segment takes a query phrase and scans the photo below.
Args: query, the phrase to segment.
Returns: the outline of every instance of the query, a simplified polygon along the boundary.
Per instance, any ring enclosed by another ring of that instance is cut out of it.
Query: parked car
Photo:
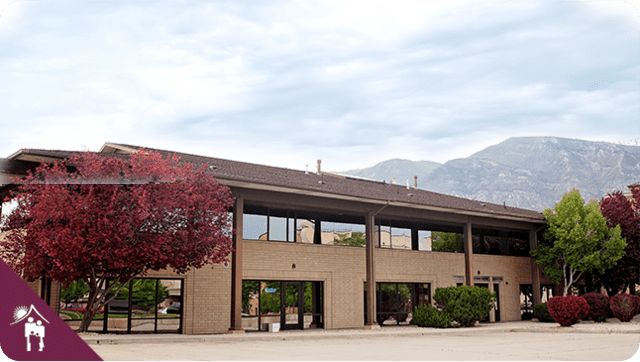
[[[82,303],[68,303],[63,305],[61,309],[64,310],[73,311],[77,311],[80,309],[84,309],[84,307]]]
[[[86,311],[86,309],[82,303],[68,303],[62,305],[61,310],[77,312],[84,314]],[[100,309],[96,314],[98,315],[104,313],[104,309]]]
[[[166,309],[166,313],[169,314],[169,313],[178,314],[181,312],[181,303],[179,302],[174,302]]]

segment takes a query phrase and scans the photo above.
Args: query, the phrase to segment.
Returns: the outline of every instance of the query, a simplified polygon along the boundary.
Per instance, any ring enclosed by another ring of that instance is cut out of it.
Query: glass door
[[[303,288],[303,282],[282,282],[281,293],[281,329],[285,330],[290,329],[303,329],[304,311]]]

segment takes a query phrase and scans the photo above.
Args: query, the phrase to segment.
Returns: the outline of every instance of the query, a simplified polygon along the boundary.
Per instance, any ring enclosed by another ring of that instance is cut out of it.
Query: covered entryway
[[[268,331],[276,322],[282,330],[318,328],[323,328],[323,282],[309,281],[243,281],[243,303],[242,326],[245,331]]]

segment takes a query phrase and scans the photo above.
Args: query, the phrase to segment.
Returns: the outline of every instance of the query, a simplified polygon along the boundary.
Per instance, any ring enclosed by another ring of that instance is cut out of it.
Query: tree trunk
[[[78,328],[77,332],[87,332],[92,321],[96,313],[91,307],[91,309],[87,308],[84,315],[79,328]]]

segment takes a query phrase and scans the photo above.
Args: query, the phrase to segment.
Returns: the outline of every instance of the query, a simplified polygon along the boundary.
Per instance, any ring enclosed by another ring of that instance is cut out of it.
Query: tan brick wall
[[[363,287],[366,277],[364,248],[278,242],[253,241],[245,240],[243,248],[243,280],[254,280],[320,281],[324,283],[324,317],[326,329],[353,328],[362,328],[364,324],[364,306]],[[182,276],[169,270],[151,271],[145,276],[156,278],[179,278],[183,280],[184,299],[183,334],[207,334],[228,332],[230,325],[231,301],[231,267],[226,268],[221,264],[190,271]],[[452,276],[464,276],[464,254],[420,251],[381,249],[374,250],[376,282],[431,283],[431,293],[437,288],[457,285]],[[529,258],[505,256],[473,255],[474,276],[501,276],[500,291],[501,321],[520,320],[519,299],[519,284],[531,284],[531,263]],[[60,284],[52,283],[52,305],[59,305]],[[40,282],[28,283],[39,294]]]
[[[474,276],[502,276],[503,280],[500,284],[499,288],[500,300],[500,309],[501,321],[509,321],[520,320],[520,284],[532,284],[531,271],[531,259],[527,257],[483,255],[474,255]]]
[[[148,273],[146,277],[161,278],[183,278],[183,334],[200,334],[223,333],[229,331],[231,307],[231,268],[226,268],[222,265],[207,265],[200,269],[190,271],[183,275],[178,275],[169,270]]]
[[[364,305],[363,286],[366,277],[364,248],[345,247],[258,241],[244,241],[243,280],[288,280],[323,281],[325,292],[325,329],[343,328],[359,328],[363,326]],[[432,294],[438,287],[456,286],[453,275],[464,276],[464,254],[418,251],[379,249],[374,251],[376,282],[431,283]],[[501,321],[520,320],[519,297],[519,284],[531,284],[531,266],[529,258],[521,257],[482,255],[474,255],[474,276],[501,276],[504,280],[500,283],[500,293]],[[292,269],[292,264],[296,264],[296,268]]]
[[[243,258],[243,280],[281,280],[304,281],[322,281],[324,289],[324,320],[326,329],[347,328],[362,328],[364,324],[364,309],[363,286],[365,278],[365,248],[277,242],[251,241],[244,241]],[[291,268],[294,263],[296,268]]]
[[[26,282],[29,287],[39,296],[42,296],[40,295],[41,287],[41,280],[39,279],[32,282]]]
[[[453,275],[464,276],[464,253],[453,253],[376,249],[375,256],[377,282],[431,283],[431,292],[434,293],[436,288],[454,286],[458,283],[453,279]],[[522,257],[486,255],[475,254],[473,258],[473,276],[503,277],[503,281],[499,282],[500,306],[500,313],[501,321],[520,320],[520,313],[519,284],[531,284],[531,269],[530,258]]]

